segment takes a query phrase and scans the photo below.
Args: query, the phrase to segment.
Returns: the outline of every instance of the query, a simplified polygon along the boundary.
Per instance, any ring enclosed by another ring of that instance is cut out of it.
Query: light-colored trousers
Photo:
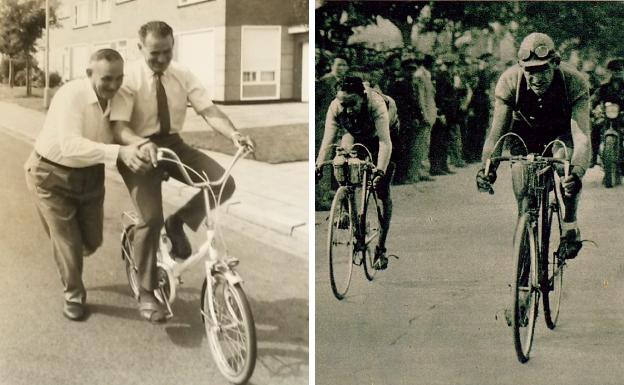
[[[33,152],[25,165],[27,186],[34,195],[37,209],[44,228],[52,243],[52,252],[64,289],[65,301],[82,303],[86,302],[86,291],[82,279],[83,257],[92,253],[102,244],[103,228],[104,168],[102,164],[84,168],[67,168],[45,162],[40,156]]]

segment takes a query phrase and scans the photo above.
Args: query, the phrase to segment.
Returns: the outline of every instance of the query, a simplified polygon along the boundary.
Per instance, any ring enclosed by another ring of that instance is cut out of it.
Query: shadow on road
[[[258,344],[258,364],[264,366],[271,376],[282,377],[299,376],[308,372],[308,301],[300,298],[290,298],[285,300],[271,301],[258,301],[251,299],[251,305],[256,324]]]

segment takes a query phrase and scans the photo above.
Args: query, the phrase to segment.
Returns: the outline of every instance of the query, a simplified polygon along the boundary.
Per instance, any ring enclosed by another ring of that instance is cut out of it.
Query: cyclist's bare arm
[[[235,134],[240,135],[227,115],[220,110],[216,105],[211,105],[198,113],[205,118],[210,127],[214,129],[221,134],[226,137],[232,139]]]
[[[572,117],[571,125],[573,146],[574,148],[571,161],[574,173],[581,177],[589,167],[592,155],[591,151],[590,132],[591,130],[590,125],[589,112],[590,106],[588,97],[583,97],[574,104],[572,111]]]
[[[497,97],[494,106],[494,110],[491,127],[484,145],[482,156],[483,165],[490,157],[500,155],[501,148],[500,146],[496,149],[497,153],[494,153],[496,143],[500,137],[510,130],[512,117],[512,108]]]
[[[385,172],[387,169],[389,163],[392,150],[392,144],[390,136],[389,125],[389,115],[386,109],[385,113],[381,113],[376,117],[375,122],[376,133],[379,140],[379,150],[376,168]]]
[[[323,132],[323,136],[316,162],[317,167],[321,166],[323,162],[327,160],[328,152],[331,153],[329,150],[329,146],[333,144],[335,140],[338,129],[335,119],[335,112],[332,104],[327,112],[325,123],[325,127]]]

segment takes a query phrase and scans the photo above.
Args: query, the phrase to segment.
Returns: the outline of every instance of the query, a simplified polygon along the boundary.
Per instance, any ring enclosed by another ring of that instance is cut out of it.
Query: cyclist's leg
[[[378,199],[381,204],[381,217],[380,226],[379,241],[375,251],[375,256],[373,264],[373,267],[378,270],[384,270],[387,266],[388,260],[386,254],[386,249],[385,244],[389,230],[391,221],[393,205],[390,192],[390,186],[393,176],[395,168],[395,164],[391,162],[388,167],[387,172],[381,183],[377,186],[377,195]]]
[[[134,257],[138,272],[138,279],[142,289],[150,292],[157,288],[156,266],[157,262],[156,255],[159,245],[160,232],[163,225],[162,198],[161,185],[163,172],[159,169],[153,169],[143,174],[134,173],[126,166],[118,160],[117,167],[128,189],[138,215],[139,221],[136,226],[133,244],[134,248]]]
[[[561,223],[562,231],[562,236],[564,240],[560,243],[559,250],[560,255],[566,259],[573,259],[578,253],[582,246],[580,239],[580,231],[577,222],[577,215],[576,215],[581,193],[581,191],[577,192],[579,193],[568,196],[562,193],[562,198],[564,209],[563,218]],[[553,157],[564,159],[566,157],[562,147],[553,148]],[[561,179],[564,175],[564,171],[561,167],[557,167],[557,173]],[[569,158],[573,152],[573,147],[568,147]]]
[[[201,151],[194,148],[185,143],[178,135],[176,139],[172,140],[168,145],[179,157],[181,161],[202,175],[204,171],[210,180],[216,180],[222,177],[225,170],[219,163]],[[174,215],[185,223],[193,230],[197,230],[205,217],[204,202],[201,190],[194,196],[182,207],[176,211]],[[235,184],[234,179],[230,176],[222,186],[213,190],[217,199],[222,189],[221,203],[227,201],[233,194],[235,190]],[[171,176],[178,180],[185,182],[178,169],[169,165],[167,169]],[[211,209],[215,207],[215,201],[211,195],[210,200]]]

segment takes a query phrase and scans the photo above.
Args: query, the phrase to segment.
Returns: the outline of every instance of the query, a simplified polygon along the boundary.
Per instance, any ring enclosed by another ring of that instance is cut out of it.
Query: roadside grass
[[[48,110],[43,105],[43,89],[32,87],[32,96],[28,97],[26,95],[26,87],[24,86],[10,88],[7,84],[0,84],[0,100],[5,102],[17,104],[23,107],[36,110],[41,112],[45,112]]]
[[[259,127],[243,128],[239,130],[243,133],[250,136],[253,140],[255,144],[255,153],[252,158],[261,162],[274,163],[279,163],[308,160],[308,124],[290,124],[285,125],[266,127]],[[207,130],[186,132],[182,131],[181,135],[187,143],[193,146],[208,150],[229,154],[234,154],[235,149],[230,139],[225,137],[213,130],[205,129]]]

